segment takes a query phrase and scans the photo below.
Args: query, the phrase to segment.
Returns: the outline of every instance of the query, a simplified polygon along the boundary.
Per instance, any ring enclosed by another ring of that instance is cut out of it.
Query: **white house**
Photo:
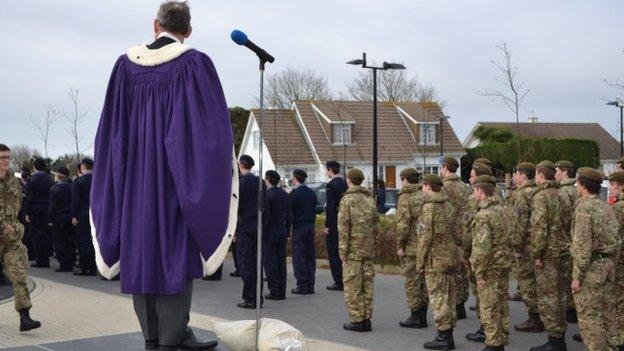
[[[371,102],[340,101],[295,101],[289,110],[265,110],[263,122],[263,170],[274,169],[288,179],[293,169],[298,168],[305,169],[309,176],[308,182],[326,182],[324,163],[329,160],[336,160],[349,168],[356,167],[361,169],[366,177],[366,186],[372,182],[373,107]],[[400,187],[399,173],[405,168],[414,167],[426,173],[438,173],[440,153],[460,159],[465,152],[458,138],[437,103],[391,103],[383,102],[378,104],[378,177],[386,182],[388,188]],[[252,109],[239,154],[248,154],[258,161],[259,151],[259,111]]]

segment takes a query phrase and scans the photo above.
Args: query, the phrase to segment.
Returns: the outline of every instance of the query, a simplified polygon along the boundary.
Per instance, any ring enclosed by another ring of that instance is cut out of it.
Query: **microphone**
[[[271,63],[275,61],[274,57],[248,39],[247,35],[243,32],[239,30],[234,30],[231,34],[231,38],[236,44],[245,46],[255,53],[261,61],[265,61]]]

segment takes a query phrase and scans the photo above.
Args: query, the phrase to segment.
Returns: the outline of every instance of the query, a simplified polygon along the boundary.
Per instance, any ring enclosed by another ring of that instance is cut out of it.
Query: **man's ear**
[[[193,30],[192,26],[190,26],[188,32],[184,35],[184,39],[185,38],[191,37],[190,36],[192,32],[192,28]]]
[[[153,23],[153,30],[155,34],[161,33],[160,32],[161,30],[160,23],[156,18]]]

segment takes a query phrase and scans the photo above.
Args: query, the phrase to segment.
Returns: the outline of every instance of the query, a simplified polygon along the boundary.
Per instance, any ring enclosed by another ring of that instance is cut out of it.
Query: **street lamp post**
[[[618,98],[618,99],[608,102],[607,105],[618,107],[620,108],[620,156],[624,156],[624,128],[623,124],[624,120],[624,102],[622,101]]]
[[[383,62],[382,66],[368,66],[367,64],[366,53],[363,53],[362,58],[349,61],[346,63],[348,64],[361,66],[362,68],[371,69],[373,72],[373,196],[377,197],[378,165],[378,126],[377,121],[378,117],[377,104],[377,71],[380,70],[405,69],[404,65],[396,63]]]

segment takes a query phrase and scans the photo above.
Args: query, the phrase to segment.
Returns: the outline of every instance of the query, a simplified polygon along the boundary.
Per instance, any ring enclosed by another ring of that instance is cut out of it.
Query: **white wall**
[[[240,152],[238,156],[245,154],[251,156],[255,160],[256,166],[251,170],[254,174],[258,175],[259,168],[259,148],[256,148],[253,142],[253,132],[259,131],[258,123],[257,125],[255,118],[250,117],[251,126],[248,126],[246,131],[247,133],[243,142]],[[263,172],[267,171],[265,170],[275,169],[275,165],[270,154],[265,142],[263,140]]]
[[[602,172],[606,175],[604,176],[608,176],[615,171],[616,171],[617,165],[617,160],[600,160],[601,168],[602,166]]]

